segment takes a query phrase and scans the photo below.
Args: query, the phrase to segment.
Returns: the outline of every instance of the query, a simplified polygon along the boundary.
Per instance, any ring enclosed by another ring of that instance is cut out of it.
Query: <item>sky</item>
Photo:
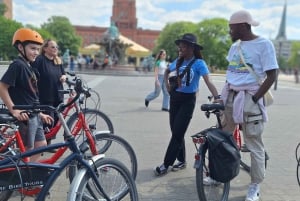
[[[288,39],[295,40],[300,40],[300,0],[136,0],[137,17],[138,21],[138,27],[143,29],[158,30],[162,30],[166,24],[178,21],[188,21],[196,23],[200,22],[205,19],[209,19],[217,17],[224,18],[228,20],[233,12],[243,9],[248,10],[252,15],[254,19],[260,21],[260,26],[253,28],[253,32],[266,38],[273,39],[277,36],[282,15],[284,2],[287,1],[286,35]],[[13,19],[20,22],[24,25],[31,24],[38,27],[45,22],[52,16],[64,16],[68,18],[73,25],[81,25],[107,27],[110,25],[110,18],[112,14],[112,8],[113,0],[13,0]]]

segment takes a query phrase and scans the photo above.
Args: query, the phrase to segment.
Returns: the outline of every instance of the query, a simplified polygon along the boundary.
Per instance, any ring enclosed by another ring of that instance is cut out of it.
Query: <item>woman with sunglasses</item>
[[[44,41],[44,42],[41,48],[41,53],[31,65],[38,71],[39,75],[38,87],[39,93],[40,103],[44,105],[51,105],[57,107],[63,100],[63,94],[58,91],[63,89],[63,83],[66,79],[65,71],[62,65],[62,61],[58,55],[58,46],[55,40],[48,39]],[[53,125],[55,125],[58,119],[54,114],[50,114],[54,119]],[[50,144],[52,140],[48,140],[47,143]]]

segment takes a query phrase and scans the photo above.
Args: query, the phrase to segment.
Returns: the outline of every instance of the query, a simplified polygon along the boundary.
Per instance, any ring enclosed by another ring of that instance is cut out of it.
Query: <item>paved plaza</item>
[[[214,119],[207,120],[200,110],[200,105],[207,102],[206,98],[209,94],[205,84],[201,80],[201,87],[193,117],[186,135],[187,159],[187,168],[177,172],[171,172],[162,177],[155,177],[153,173],[154,167],[161,164],[170,138],[170,131],[168,121],[168,113],[161,111],[162,96],[150,103],[148,109],[144,105],[144,97],[154,89],[154,79],[151,73],[145,73],[133,71],[131,73],[113,72],[107,71],[98,75],[94,73],[86,74],[82,74],[83,78],[88,81],[89,86],[96,90],[100,93],[102,102],[100,109],[110,117],[114,125],[116,134],[125,138],[132,146],[136,153],[138,161],[138,175],[136,181],[141,201],[197,201],[195,174],[193,167],[195,149],[190,136],[195,133],[214,124]],[[297,183],[296,176],[296,170],[295,149],[300,140],[300,127],[298,114],[300,114],[300,84],[294,84],[292,76],[281,76],[278,85],[277,90],[273,92],[275,99],[275,104],[268,108],[269,122],[265,127],[264,140],[266,148],[270,157],[265,180],[261,187],[261,201],[300,201],[300,188]],[[231,183],[230,196],[229,201],[244,201],[248,183],[250,178],[242,169],[239,174]],[[61,176],[51,192],[48,200],[65,200],[69,185],[65,175]],[[213,75],[212,79],[219,91],[224,83],[224,76],[220,75]],[[33,200],[31,197],[25,200]],[[16,201],[21,199],[10,199]],[[57,141],[62,140],[57,137]]]

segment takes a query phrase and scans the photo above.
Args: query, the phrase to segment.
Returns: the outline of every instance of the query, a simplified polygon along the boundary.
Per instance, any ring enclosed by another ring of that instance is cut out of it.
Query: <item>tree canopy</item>
[[[228,24],[227,20],[220,18],[214,18],[205,20],[197,24],[190,22],[176,22],[171,24],[167,24],[162,31],[158,38],[156,47],[154,51],[157,52],[161,49],[165,49],[172,60],[177,57],[177,48],[174,42],[177,39],[185,33],[192,33],[196,35],[198,39],[198,43],[199,43],[205,48],[202,52],[205,61],[211,66],[215,66],[219,68],[224,68],[228,65],[225,57],[230,46],[231,42],[228,32]]]
[[[292,44],[292,48],[291,52],[292,50],[291,56],[288,61],[289,66],[292,68],[300,68],[300,42],[295,42],[293,43]]]
[[[185,33],[195,33],[197,29],[197,25],[191,22],[187,22],[181,21],[183,22],[176,22],[171,24],[167,24],[162,31],[159,36],[157,40],[156,47],[153,52],[159,52],[160,49],[165,49],[169,58],[172,60],[176,58],[178,54],[176,45],[175,45],[174,41],[179,38]]]
[[[78,53],[79,48],[81,44],[81,40],[82,40],[80,36],[77,36],[75,30],[73,26],[70,22],[68,18],[61,16],[53,16],[47,20],[49,21],[43,24],[42,24],[41,28],[47,31],[52,34],[55,38],[60,48],[61,52],[65,52],[66,49],[69,49],[71,54],[73,55],[77,55]]]
[[[0,40],[0,60],[10,60],[14,58],[17,54],[17,53],[16,49],[12,46],[12,37],[17,29],[22,27],[22,24],[18,22],[11,20],[9,20],[2,16],[0,16],[0,31],[1,35]]]

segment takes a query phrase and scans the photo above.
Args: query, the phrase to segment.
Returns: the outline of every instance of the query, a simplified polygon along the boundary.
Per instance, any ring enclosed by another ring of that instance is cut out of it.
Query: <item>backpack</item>
[[[208,129],[207,134],[209,166],[210,177],[215,180],[224,183],[228,182],[239,174],[240,166],[240,152],[233,137],[232,133],[226,132],[216,128]]]

